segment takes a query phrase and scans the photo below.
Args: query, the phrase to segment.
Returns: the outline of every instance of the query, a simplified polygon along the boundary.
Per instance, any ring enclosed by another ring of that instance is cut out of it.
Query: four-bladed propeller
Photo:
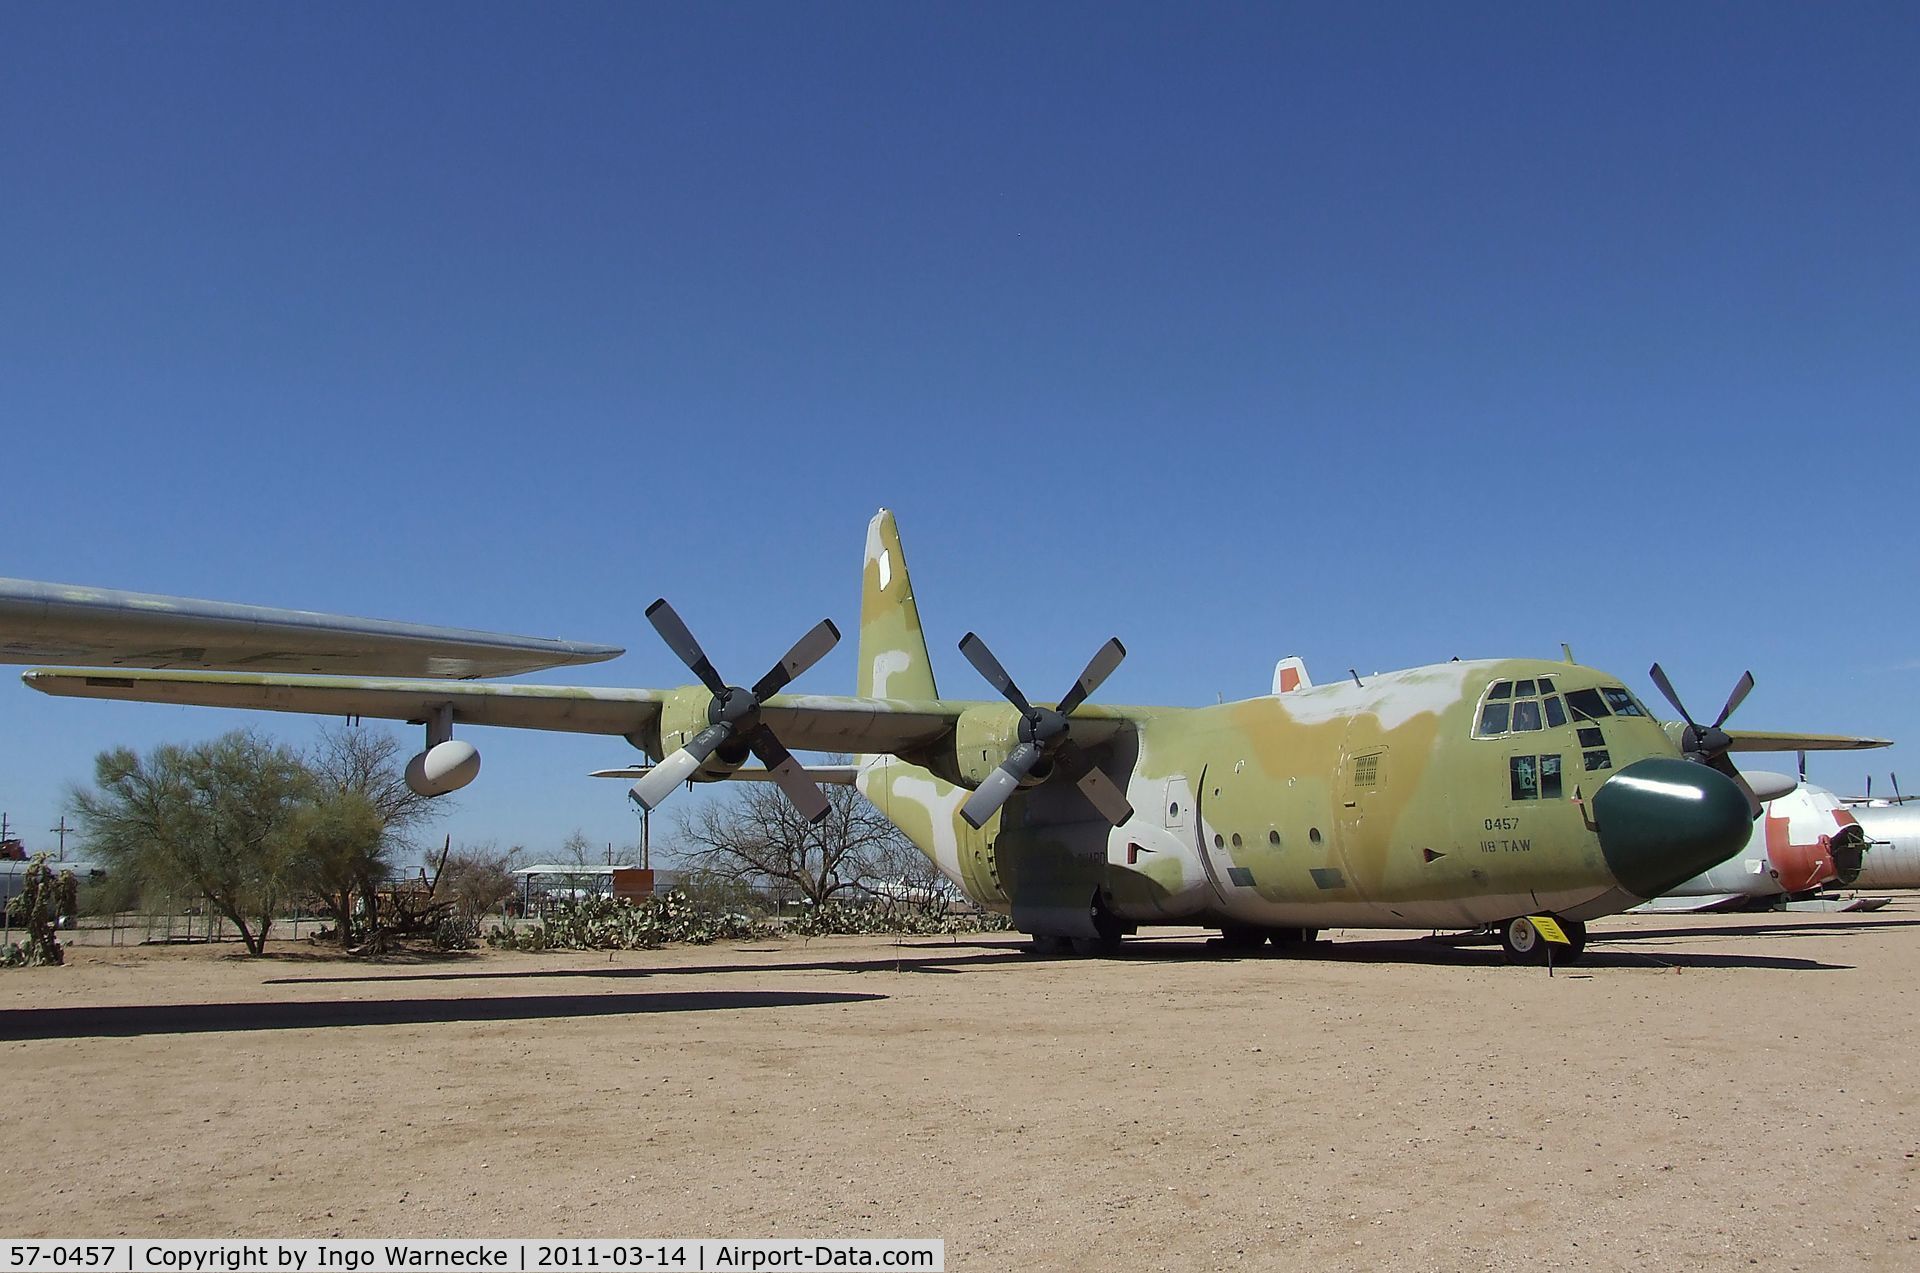
[[[1117,667],[1126,655],[1119,639],[1111,639],[1097,651],[1073,686],[1054,708],[1037,707],[1027,699],[982,639],[970,631],[959,643],[960,651],[983,677],[1021,713],[1017,745],[962,806],[961,817],[978,830],[1004,805],[1018,787],[1051,778],[1055,771],[1076,784],[1103,817],[1116,826],[1130,818],[1133,809],[1122,791],[1071,739],[1069,718]]]
[[[1751,672],[1743,673],[1718,716],[1710,726],[1700,726],[1687,710],[1660,665],[1656,662],[1650,669],[1649,676],[1688,726],[1682,735],[1681,748],[1687,759],[1712,767],[1733,780],[1744,791],[1755,818],[1761,811],[1761,801],[1728,756],[1733,741],[1722,727],[1755,686]]]
[[[833,648],[841,635],[831,620],[823,620],[800,639],[751,689],[726,684],[680,617],[663,597],[647,608],[646,615],[660,636],[713,695],[708,711],[710,724],[679,750],[665,758],[632,788],[632,797],[648,810],[655,808],[682,783],[690,779],[712,754],[731,742],[742,743],[761,761],[795,807],[812,823],[826,818],[830,807],[826,797],[760,717],[761,705]]]

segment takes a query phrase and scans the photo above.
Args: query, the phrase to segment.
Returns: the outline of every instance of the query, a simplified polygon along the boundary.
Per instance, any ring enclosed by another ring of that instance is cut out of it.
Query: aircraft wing
[[[625,736],[643,734],[675,691],[667,690],[202,672],[35,669],[22,674],[26,685],[49,695],[423,722],[442,707],[451,707],[453,723]],[[960,713],[973,704],[957,700],[920,701],[817,695],[775,695],[762,708],[762,719],[791,747],[802,750],[901,754],[937,741],[950,732]]]
[[[624,652],[619,647],[114,590],[0,578],[0,662],[106,667],[255,669],[260,671],[463,678],[505,676],[558,666],[604,661]]]
[[[851,765],[811,765],[804,769],[805,776],[819,785],[854,786],[859,767]],[[652,772],[653,766],[637,765],[591,771],[589,776],[633,781],[643,778]],[[756,766],[745,766],[727,774],[724,780],[736,782],[772,782],[776,780],[772,771]]]
[[[1729,729],[1725,731],[1732,740],[1731,751],[1766,752],[1825,751],[1873,749],[1891,746],[1892,740],[1855,736]]]

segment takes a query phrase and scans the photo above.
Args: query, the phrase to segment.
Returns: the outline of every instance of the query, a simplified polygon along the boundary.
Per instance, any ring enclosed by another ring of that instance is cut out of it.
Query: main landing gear
[[[1527,917],[1515,917],[1498,926],[1498,935],[1508,963],[1542,965],[1548,961],[1548,941]],[[1557,922],[1571,943],[1552,952],[1555,963],[1578,963],[1584,952],[1587,935],[1585,922],[1561,919]]]
[[[1096,893],[1091,901],[1088,915],[1094,932],[1092,936],[1033,935],[1029,948],[1031,953],[1046,957],[1058,957],[1072,954],[1087,957],[1109,957],[1119,953],[1124,935],[1134,927],[1111,913],[1101,897]]]
[[[1253,925],[1229,925],[1223,927],[1219,943],[1228,951],[1234,953],[1253,953],[1269,942],[1281,954],[1301,954],[1309,951],[1318,938],[1319,929],[1290,927],[1270,928]]]

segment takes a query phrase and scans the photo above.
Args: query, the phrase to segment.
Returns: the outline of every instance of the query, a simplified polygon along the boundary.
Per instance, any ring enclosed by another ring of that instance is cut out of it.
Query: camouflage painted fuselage
[[[1550,683],[1556,695],[1602,688],[1623,696],[1618,678],[1565,662],[1490,660],[1446,663],[1202,708],[1088,707],[1074,722],[1093,736],[1102,768],[1127,791],[1134,817],[1115,828],[1100,819],[1070,783],[1041,783],[1021,791],[979,832],[957,815],[968,793],[1012,746],[1020,716],[1005,703],[968,704],[950,742],[920,755],[863,757],[859,786],[971,898],[1033,932],[1091,936],[1091,914],[1101,909],[1128,924],[1169,923],[1293,927],[1357,926],[1459,928],[1544,911],[1579,920],[1626,909],[1658,890],[1641,860],[1625,871],[1609,861],[1595,828],[1592,797],[1601,784],[1650,757],[1691,772],[1660,725],[1643,713],[1582,720],[1560,708],[1525,732],[1477,731],[1484,697],[1500,688]],[[869,532],[859,692],[908,699],[937,698],[893,521],[884,512]]]

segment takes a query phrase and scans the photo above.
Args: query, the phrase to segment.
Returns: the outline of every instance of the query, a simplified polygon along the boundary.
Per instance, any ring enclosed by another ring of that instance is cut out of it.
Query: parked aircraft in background
[[[1920,888],[1920,807],[1912,807],[1904,803],[1857,805],[1851,810],[1871,844],[1858,877],[1851,883],[1854,888],[1867,890]]]
[[[1862,796],[1841,797],[1844,803],[1853,806],[1886,807],[1902,805],[1915,797],[1906,797],[1901,794],[1897,775],[1889,773],[1891,795],[1883,794],[1877,798],[1873,792],[1873,775],[1867,775],[1865,782],[1865,792]]]
[[[1528,916],[1550,913],[1581,943],[1586,920],[1630,908],[1727,859],[1747,840],[1759,804],[1730,758],[1735,750],[1883,746],[1882,741],[1840,736],[1757,734],[1723,728],[1753,684],[1744,676],[1714,723],[1663,727],[1618,678],[1588,667],[1530,659],[1459,661],[1294,689],[1241,702],[1193,708],[1099,706],[1088,701],[1125,656],[1118,640],[1107,642],[1057,705],[1030,701],[976,634],[959,646],[1004,702],[939,696],[894,518],[883,509],[868,528],[855,696],[782,693],[839,639],[832,622],[819,623],[750,688],[726,682],[664,599],[648,609],[649,620],[699,683],[670,689],[627,689],[179,670],[28,671],[25,682],[46,694],[408,720],[425,726],[427,747],[408,770],[416,790],[435,795],[472,781],[479,754],[451,734],[456,724],[499,725],[618,735],[659,760],[633,790],[651,808],[687,781],[726,779],[755,757],[803,812],[816,817],[826,800],[787,748],[859,754],[859,788],[979,905],[1005,913],[1045,946],[1108,950],[1141,924],[1213,924],[1235,945],[1297,946],[1328,926],[1498,928],[1511,958],[1539,959],[1544,944]],[[1680,706],[1657,665],[1652,679]]]
[[[1864,862],[1876,859],[1878,848],[1869,853],[1869,835],[1841,799],[1825,789],[1802,782],[1786,794],[1768,801],[1743,851],[1674,888],[1644,908],[1650,910],[1689,910],[1728,909],[1778,899],[1809,897],[1827,885],[1850,886],[1864,879]]]

